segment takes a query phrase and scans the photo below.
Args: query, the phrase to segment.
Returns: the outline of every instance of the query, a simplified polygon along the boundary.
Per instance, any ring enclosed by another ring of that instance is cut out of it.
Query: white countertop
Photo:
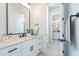
[[[0,49],[2,49],[15,44],[28,40],[38,37],[39,35],[35,36],[28,36],[20,38],[19,37],[13,38],[7,39],[9,40],[5,40],[1,42],[0,43]]]

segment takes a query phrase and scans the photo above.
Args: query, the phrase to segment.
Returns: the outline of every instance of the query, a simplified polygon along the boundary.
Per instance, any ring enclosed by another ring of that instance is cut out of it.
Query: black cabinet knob
[[[33,51],[34,47],[35,46],[31,46],[30,49],[30,51]]]

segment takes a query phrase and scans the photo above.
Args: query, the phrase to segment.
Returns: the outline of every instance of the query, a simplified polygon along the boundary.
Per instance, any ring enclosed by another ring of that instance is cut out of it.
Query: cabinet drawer
[[[16,44],[18,45],[15,45],[5,48],[1,50],[0,51],[0,55],[5,55],[3,56],[10,55],[8,56],[17,55],[15,54],[20,55],[21,55],[21,44]],[[20,53],[18,53],[18,52],[19,52]]]
[[[34,48],[32,52],[32,56],[36,56],[41,50],[41,46],[37,44],[36,45],[35,43]]]
[[[37,55],[40,51],[39,49],[41,48],[41,39],[39,38],[34,38],[28,41],[22,42],[22,55],[25,56],[33,56]]]
[[[36,38],[31,42],[34,44],[41,43],[41,39],[40,38]]]
[[[39,38],[35,38],[28,41],[22,42],[22,46],[23,48],[27,46],[26,45],[28,46],[34,44],[41,43],[41,39]]]
[[[28,41],[22,42],[22,48],[26,48],[30,46],[31,44],[32,46],[32,42],[30,40]]]
[[[30,56],[30,47],[24,47],[26,48],[22,48],[22,56]]]
[[[41,40],[37,39],[34,44],[37,45],[41,45]]]
[[[30,56],[31,55],[30,51],[31,53],[30,48],[32,45],[33,44],[29,41],[31,40],[27,41],[26,41],[22,43],[22,56]]]
[[[37,41],[39,43],[41,43],[41,38],[38,38]]]

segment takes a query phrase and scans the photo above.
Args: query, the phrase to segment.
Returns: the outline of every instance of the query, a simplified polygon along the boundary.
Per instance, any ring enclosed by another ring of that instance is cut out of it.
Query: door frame
[[[61,17],[62,20],[64,18],[64,8],[63,8],[64,6],[63,6],[63,3],[56,3],[56,4],[53,3],[53,4],[47,4],[47,28],[49,28],[47,29],[48,31],[49,44],[51,39],[50,39],[50,20],[49,20],[49,6],[56,6],[57,4],[61,4],[62,7],[62,16]],[[63,31],[62,31],[62,34],[64,34],[64,30],[65,28],[62,29]],[[62,48],[61,54],[63,56],[62,50],[63,51],[63,47]],[[61,38],[64,39],[64,37]],[[64,46],[62,45],[62,46]]]

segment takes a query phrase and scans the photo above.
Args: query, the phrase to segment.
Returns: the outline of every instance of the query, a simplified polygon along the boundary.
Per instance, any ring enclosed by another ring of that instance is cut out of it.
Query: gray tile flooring
[[[49,45],[47,50],[47,54],[43,52],[41,52],[37,55],[40,56],[61,56],[62,55],[61,52],[62,48],[61,50],[61,42],[57,40],[53,40]]]

